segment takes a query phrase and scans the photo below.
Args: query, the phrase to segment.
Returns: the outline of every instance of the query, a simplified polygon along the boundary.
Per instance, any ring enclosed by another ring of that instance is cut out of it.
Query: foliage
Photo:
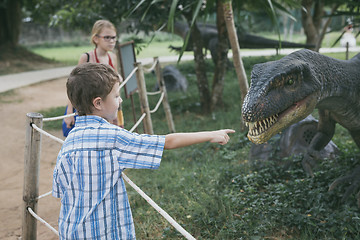
[[[92,0],[78,1],[74,1],[66,0],[62,1],[50,0],[31,0],[31,4],[27,4],[26,7],[29,17],[36,22],[42,22],[51,26],[60,24],[67,29],[79,29],[87,31],[85,32],[90,32],[94,22],[99,19],[107,19],[113,22],[116,26],[121,23],[123,14],[127,11],[127,4],[134,1],[128,1],[125,5],[123,1],[117,0],[91,1]]]

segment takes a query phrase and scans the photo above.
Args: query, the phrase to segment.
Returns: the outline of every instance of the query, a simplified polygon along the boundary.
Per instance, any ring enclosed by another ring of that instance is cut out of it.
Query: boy
[[[61,199],[61,206],[59,220],[59,231],[60,239],[135,239],[134,225],[123,179],[121,177],[121,172],[127,168],[137,168],[158,169],[164,149],[172,149],[208,141],[225,145],[229,139],[228,132],[233,134],[234,130],[222,130],[210,132],[184,133],[176,133],[163,136],[139,134],[131,133],[110,123],[117,117],[117,110],[122,100],[119,95],[119,76],[112,68],[104,64],[86,63],[76,67],[71,73],[66,84],[68,97],[73,105],[77,110],[79,115],[74,128],[67,137],[58,155],[53,177],[53,196]]]

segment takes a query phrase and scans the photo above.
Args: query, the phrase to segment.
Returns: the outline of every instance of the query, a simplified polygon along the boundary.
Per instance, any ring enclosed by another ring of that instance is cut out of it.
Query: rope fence
[[[144,72],[149,73],[153,71],[156,67],[157,64],[159,64],[159,62],[158,58],[155,58],[153,64],[150,68],[145,68],[144,66]]]
[[[36,219],[42,223],[48,228],[52,231],[58,236],[59,236],[59,232],[53,227],[49,224],[43,219],[39,216],[29,207],[27,209],[32,216]]]
[[[123,88],[125,85],[131,78],[136,72],[138,69],[136,66],[130,73],[126,79],[120,84],[120,88]]]
[[[38,194],[40,154],[41,136],[42,134],[63,145],[64,140],[50,134],[42,129],[43,122],[59,120],[70,116],[74,116],[76,113],[60,116],[48,118],[43,118],[41,114],[37,113],[28,113],[27,116],[28,125],[26,133],[25,156],[24,187],[23,192],[24,208],[22,225],[23,225],[22,239],[36,239],[37,226],[36,221],[37,219],[58,236],[59,236],[59,232],[42,218],[36,214],[38,200],[51,195],[52,191],[46,193],[39,196]],[[145,109],[148,106],[147,101],[145,103],[141,101],[141,104],[143,113],[139,119],[129,131],[133,132],[136,128],[146,117],[150,117],[150,114],[155,113],[158,109],[162,102],[166,112],[169,107],[166,97],[166,89],[162,77],[158,72],[160,68],[159,60],[155,57],[153,66],[145,71],[150,72],[156,68],[160,89],[160,91],[147,94],[145,89],[141,87],[139,89],[139,95],[143,96],[161,94],[161,95],[153,110]],[[122,172],[122,178],[151,205],[155,209],[178,231],[187,239],[195,240],[196,239],[183,228],[168,214],[149,197],[134,183]],[[141,64],[138,64],[121,85],[122,88],[133,74],[137,73],[137,79],[141,78],[139,85],[144,85],[143,70]],[[153,129],[146,128],[144,127],[145,132]],[[170,126],[169,124],[170,131],[176,131]],[[170,115],[166,115],[168,119]]]
[[[50,191],[46,193],[41,195],[36,198],[38,200],[42,198],[46,197],[52,194],[52,191]]]
[[[76,113],[70,113],[72,114],[65,115],[54,117],[47,118],[43,118],[43,122],[53,121],[58,120],[65,119],[63,118],[74,116],[78,114]]]
[[[147,95],[156,95],[162,93],[162,91],[159,91],[155,92],[147,92]]]
[[[145,118],[146,114],[144,112],[141,117],[139,119],[130,130],[130,132],[133,132],[143,120]]]
[[[158,109],[162,102],[164,98],[165,94],[162,92],[158,102],[153,110],[150,110],[150,113],[155,113]]]

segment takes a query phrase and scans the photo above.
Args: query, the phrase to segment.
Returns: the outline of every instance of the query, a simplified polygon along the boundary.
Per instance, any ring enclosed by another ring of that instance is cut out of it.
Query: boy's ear
[[[101,97],[97,97],[93,99],[93,105],[96,110],[101,110]]]

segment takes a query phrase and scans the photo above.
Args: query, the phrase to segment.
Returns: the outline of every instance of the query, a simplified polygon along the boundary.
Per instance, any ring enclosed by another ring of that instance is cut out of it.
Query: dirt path
[[[1,133],[0,142],[0,179],[1,183],[0,188],[0,240],[17,239],[21,236],[22,212],[22,204],[24,156],[25,130],[26,113],[31,112],[36,112],[53,107],[62,106],[66,103],[65,78],[30,86],[14,90],[13,94],[0,98]],[[40,179],[39,193],[42,194],[51,190],[52,182],[52,173],[56,159],[57,154],[61,146],[43,135],[41,150]],[[38,214],[53,226],[57,228],[57,221],[60,203],[56,198],[49,196],[38,201]],[[56,235],[53,233],[42,224],[38,222],[38,239],[57,239]],[[55,130],[52,134],[62,138],[62,133]]]

